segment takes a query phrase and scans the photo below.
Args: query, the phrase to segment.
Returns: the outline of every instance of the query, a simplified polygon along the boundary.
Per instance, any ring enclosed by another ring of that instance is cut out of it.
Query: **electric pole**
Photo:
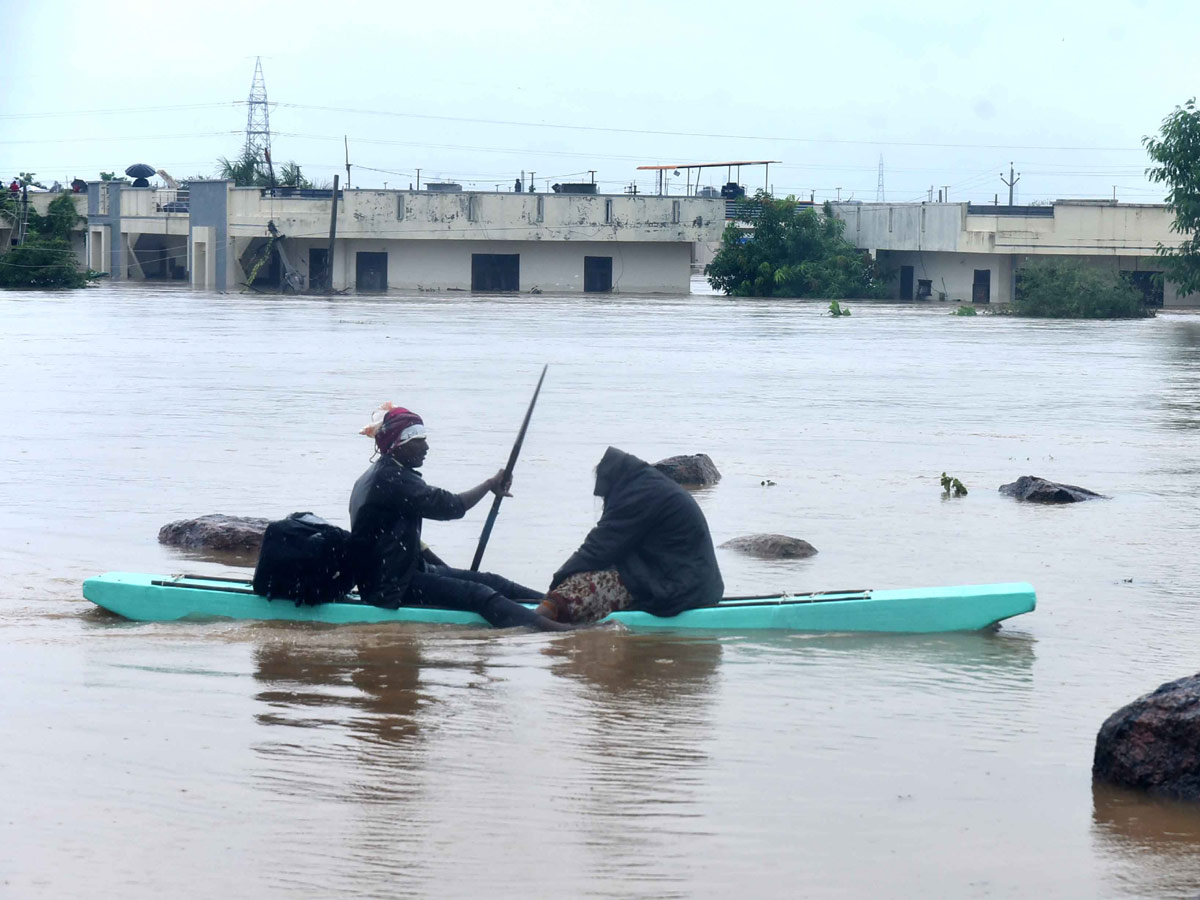
[[[247,103],[247,119],[244,154],[257,160],[263,160],[270,155],[269,107],[260,57],[256,57],[256,64],[250,92]]]
[[[1020,179],[1020,174],[1018,173],[1014,176],[1013,164],[1010,160],[1010,169],[1009,178],[1005,180],[1002,172],[1000,175],[1002,182],[1008,186],[1009,190],[1009,201],[1008,205],[1012,207],[1014,196],[1013,192],[1014,186]]]
[[[883,203],[885,200],[884,175],[884,160],[881,154],[879,158],[876,202]]]

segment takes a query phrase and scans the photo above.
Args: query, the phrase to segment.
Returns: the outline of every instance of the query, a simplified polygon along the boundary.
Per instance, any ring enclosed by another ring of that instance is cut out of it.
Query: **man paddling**
[[[476,612],[497,628],[524,626],[545,630],[561,630],[570,627],[539,615],[516,600],[541,600],[542,594],[496,575],[430,564],[422,555],[421,532],[423,519],[446,520],[459,519],[489,493],[508,496],[503,470],[473,488],[458,494],[428,485],[418,471],[428,452],[427,435],[422,418],[411,410],[390,407],[379,425],[363,428],[363,433],[373,436],[379,457],[354,485],[350,500],[352,561],[360,593],[367,602],[381,607],[428,606]]]

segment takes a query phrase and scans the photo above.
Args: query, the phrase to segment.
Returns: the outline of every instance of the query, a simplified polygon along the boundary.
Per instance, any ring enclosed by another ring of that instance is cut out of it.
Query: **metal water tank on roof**
[[[462,185],[458,183],[427,183],[424,189],[433,192],[462,192]]]
[[[594,183],[564,183],[552,185],[552,190],[557,193],[574,194],[588,194],[593,195],[597,194],[597,185]]]

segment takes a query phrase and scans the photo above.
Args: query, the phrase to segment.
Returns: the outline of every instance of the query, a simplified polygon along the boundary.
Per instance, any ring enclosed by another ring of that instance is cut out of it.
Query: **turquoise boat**
[[[607,618],[635,631],[688,630],[732,632],[751,631],[932,633],[983,629],[1036,608],[1035,589],[1027,582],[898,590],[845,590],[798,594],[725,598],[715,606],[689,610],[668,619],[637,611],[616,612]],[[249,581],[211,576],[183,575],[164,576],[138,573],[112,572],[85,580],[83,597],[103,608],[130,620],[154,622],[186,620],[277,620],[334,624],[421,623],[486,626],[486,621],[474,613],[427,607],[404,607],[393,610],[368,605],[349,595],[345,601],[299,607],[289,600],[270,600],[253,592]]]

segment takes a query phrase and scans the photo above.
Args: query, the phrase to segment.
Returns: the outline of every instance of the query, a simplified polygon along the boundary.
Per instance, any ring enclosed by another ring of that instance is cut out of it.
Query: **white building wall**
[[[520,255],[520,292],[583,292],[584,256],[613,257],[613,293],[687,294],[690,289],[691,244],[663,243],[520,241],[338,239],[335,246],[334,287],[339,290],[356,290],[356,254],[360,252],[386,252],[388,256],[388,288],[397,291],[430,291],[463,290],[470,288],[473,253]],[[309,249],[327,249],[327,240],[287,240],[289,260],[309,279]]]

